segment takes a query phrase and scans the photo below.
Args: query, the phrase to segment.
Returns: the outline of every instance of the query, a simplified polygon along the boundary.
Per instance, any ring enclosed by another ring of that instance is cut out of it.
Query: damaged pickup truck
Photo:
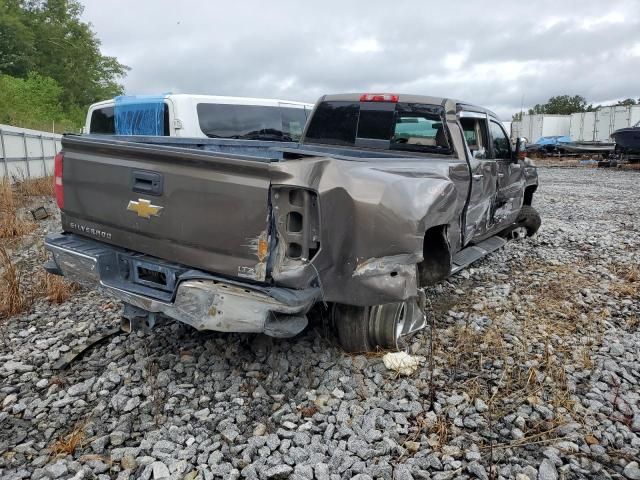
[[[495,114],[483,108],[455,100],[404,94],[346,94],[324,96],[316,103],[300,144],[273,141],[65,135],[62,151],[55,159],[55,185],[63,232],[46,237],[46,247],[53,255],[46,265],[48,271],[89,286],[95,286],[124,303],[123,328],[151,327],[159,316],[174,318],[199,330],[258,332],[277,337],[290,337],[304,330],[308,311],[319,302],[329,307],[340,343],[349,352],[398,347],[405,337],[423,327],[426,319],[418,301],[421,287],[436,283],[504,245],[509,238],[535,234],[541,220],[531,203],[538,183],[535,165],[520,155]]]

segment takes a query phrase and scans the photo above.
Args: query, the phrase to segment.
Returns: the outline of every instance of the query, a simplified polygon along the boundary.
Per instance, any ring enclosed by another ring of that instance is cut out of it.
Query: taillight
[[[294,187],[282,186],[273,186],[272,191],[272,203],[274,209],[276,224],[279,236],[279,241],[283,242],[285,255],[288,259],[309,261],[313,258],[320,248],[320,214],[317,194],[313,191]]]
[[[61,152],[55,156],[54,165],[54,186],[57,204],[60,209],[63,209],[64,205],[63,178],[63,153]]]
[[[388,102],[397,103],[399,99],[399,95],[395,94],[380,94],[369,93],[360,95],[360,102]]]

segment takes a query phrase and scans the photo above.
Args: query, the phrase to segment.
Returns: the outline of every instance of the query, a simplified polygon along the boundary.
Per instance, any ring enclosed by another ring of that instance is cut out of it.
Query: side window
[[[94,134],[108,134],[112,135],[115,134],[115,128],[114,107],[104,107],[93,111],[91,115],[90,125],[90,129],[89,133]]]
[[[200,127],[204,134],[212,138],[240,138],[244,139],[281,140],[283,136],[282,129],[282,115],[279,107],[252,105],[219,104],[211,103],[198,103],[197,108],[198,118]]]
[[[495,121],[490,121],[490,129],[493,145],[496,160],[497,159],[510,159],[511,157],[510,142],[508,137],[505,133],[502,127]]]
[[[404,116],[400,115],[396,117],[395,129],[393,133],[392,141],[396,143],[403,143],[421,145],[436,146],[448,148],[448,143],[444,133],[443,124],[440,119],[427,118],[418,116]]]
[[[460,122],[467,145],[474,158],[486,159],[488,155],[487,154],[488,142],[486,121],[484,119],[470,118],[461,118]]]

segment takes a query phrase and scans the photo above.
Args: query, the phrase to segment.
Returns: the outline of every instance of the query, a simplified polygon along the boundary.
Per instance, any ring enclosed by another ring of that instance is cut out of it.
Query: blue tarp
[[[165,135],[164,128],[164,105],[165,96],[119,96],[115,98],[115,133],[118,135],[144,135],[161,136]]]
[[[534,143],[537,145],[542,145],[540,146],[549,145],[556,145],[560,143],[570,143],[573,141],[567,136],[549,136],[545,137],[541,137]]]

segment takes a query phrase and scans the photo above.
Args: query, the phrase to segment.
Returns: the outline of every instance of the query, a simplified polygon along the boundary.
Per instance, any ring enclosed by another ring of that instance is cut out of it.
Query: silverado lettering
[[[104,231],[93,228],[78,224],[74,222],[70,222],[69,226],[73,229],[79,231],[83,233],[88,233],[88,234],[110,240],[112,238],[112,234]]]

